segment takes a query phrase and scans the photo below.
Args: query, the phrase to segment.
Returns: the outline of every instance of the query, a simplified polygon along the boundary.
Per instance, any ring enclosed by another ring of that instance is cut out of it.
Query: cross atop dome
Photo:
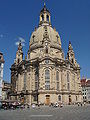
[[[42,24],[46,23],[50,25],[51,25],[51,21],[50,14],[49,10],[46,8],[46,5],[44,1],[44,6],[42,10],[40,12],[40,18],[39,25],[43,25]]]

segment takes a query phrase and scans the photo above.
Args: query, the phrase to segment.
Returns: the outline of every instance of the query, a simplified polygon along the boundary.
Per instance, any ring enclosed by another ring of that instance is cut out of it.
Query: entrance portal
[[[48,105],[50,104],[50,95],[46,95],[46,100],[45,104]]]
[[[69,103],[70,105],[72,101],[71,96],[72,95],[69,95]]]

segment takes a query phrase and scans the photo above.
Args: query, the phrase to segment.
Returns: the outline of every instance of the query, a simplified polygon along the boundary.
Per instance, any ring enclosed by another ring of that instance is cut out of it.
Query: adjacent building
[[[83,102],[87,102],[90,103],[90,79],[82,78],[81,81],[82,90],[83,98]]]
[[[19,43],[17,52],[16,53],[16,59],[11,67],[11,77],[12,91],[11,98],[14,99],[21,100],[22,102],[30,104],[39,102],[47,105],[51,103],[59,102],[63,102],[65,104],[71,104],[76,102],[80,102],[82,101],[82,97],[80,79],[80,65],[77,63],[71,42],[69,42],[67,56],[65,59],[64,53],[61,46],[61,40],[59,35],[55,28],[52,27],[51,20],[51,15],[49,11],[46,7],[46,5],[45,4],[43,8],[40,12],[40,19],[38,27],[36,28],[35,29],[31,36],[29,44],[29,47],[27,55],[23,61],[23,53],[22,46],[21,42]]]
[[[2,98],[2,87],[3,77],[3,73],[4,61],[3,55],[0,51],[0,101]]]
[[[11,83],[7,82],[3,80],[2,85],[2,100],[9,100],[10,96],[9,96],[11,92]]]

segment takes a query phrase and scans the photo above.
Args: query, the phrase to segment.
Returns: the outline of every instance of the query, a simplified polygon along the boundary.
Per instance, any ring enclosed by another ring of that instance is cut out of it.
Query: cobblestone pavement
[[[20,110],[22,109],[14,110],[0,110],[0,120],[90,120],[90,105],[86,106],[88,105],[84,106],[65,106],[62,108],[45,107],[35,108]]]

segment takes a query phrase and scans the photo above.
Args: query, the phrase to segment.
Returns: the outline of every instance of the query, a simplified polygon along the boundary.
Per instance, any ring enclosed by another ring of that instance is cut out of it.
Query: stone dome
[[[51,23],[51,18],[50,13],[47,9],[45,5],[44,4],[44,8],[41,10],[40,15],[40,19],[38,28],[35,28],[35,29],[31,36],[29,46],[30,50],[35,50],[33,49],[41,48],[43,46],[44,47],[46,43],[47,41],[47,45],[49,42],[50,47],[57,48],[57,49],[61,49],[61,41],[60,37],[58,33],[55,29],[56,28],[52,28]],[[43,44],[44,42],[45,44]]]
[[[60,37],[58,33],[59,32],[55,32],[57,31],[50,26],[46,24],[46,25],[39,26],[32,34],[30,40],[30,45],[29,43],[30,47],[30,48],[34,46],[41,46],[44,39],[46,36],[46,40],[48,38],[50,42],[51,47],[52,46],[56,46],[61,48],[61,42]]]

